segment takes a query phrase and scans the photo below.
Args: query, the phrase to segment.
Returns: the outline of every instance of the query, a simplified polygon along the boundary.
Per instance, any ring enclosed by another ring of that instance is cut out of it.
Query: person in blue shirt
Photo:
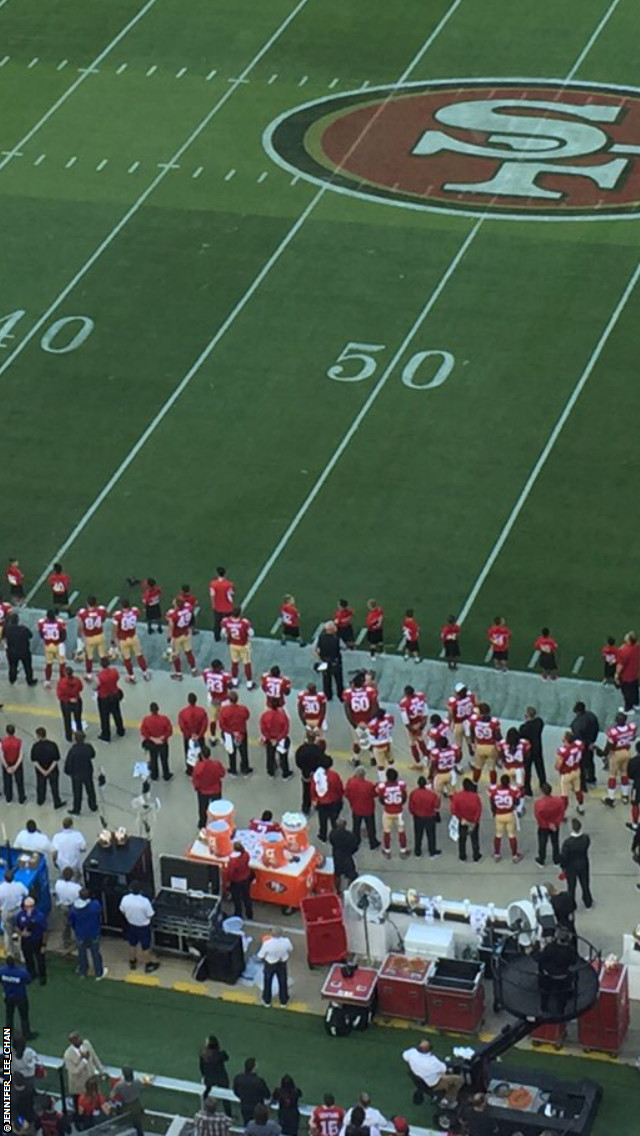
[[[96,980],[100,981],[107,975],[108,971],[104,966],[100,950],[101,919],[102,911],[101,903],[97,899],[92,899],[88,890],[83,887],[78,898],[70,908],[69,921],[76,937],[78,949],[78,972],[83,978],[87,978],[88,962],[88,953],[91,954]]]
[[[5,1001],[5,1024],[8,1029],[12,1029],[16,1009],[20,1017],[22,1036],[27,1040],[32,1040],[39,1035],[31,1030],[29,1019],[29,1007],[27,993],[27,987],[31,980],[29,973],[24,967],[18,964],[13,956],[7,955],[5,963],[0,969],[0,981]]]
[[[47,979],[46,968],[46,944],[47,918],[43,911],[37,907],[34,899],[29,895],[24,900],[15,922],[16,929],[19,933],[24,960],[31,979],[35,979],[37,973],[40,985],[45,986]]]

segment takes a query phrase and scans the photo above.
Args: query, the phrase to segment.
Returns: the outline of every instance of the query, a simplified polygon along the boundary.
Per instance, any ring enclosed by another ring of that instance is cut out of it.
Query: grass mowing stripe
[[[52,105],[38,121],[17,144],[14,149],[19,150],[26,145],[67,100],[86,80],[88,75],[101,63],[129,32],[147,13],[157,2],[157,0],[147,0],[147,2],[129,22],[92,62],[74,81]],[[0,161],[0,172],[11,159],[10,153],[4,160]]]
[[[327,191],[329,184],[322,186],[287,233],[247,290],[184,377],[160,409],[58,551],[53,556],[28,594],[27,603],[32,599],[46,579],[53,563],[61,558],[73,544],[161,422],[250,300]],[[86,264],[16,348],[0,368],[0,377],[27,343],[48,320],[51,315],[135,213],[166,174],[168,168],[163,168],[161,172],[99,247]],[[400,86],[404,83],[464,0],[454,0],[446,12],[392,88],[388,96],[357,138],[343,160],[344,164],[369,131]],[[192,135],[175,154],[168,165],[175,163],[199,135],[216,112],[227,100],[307,2],[301,1],[264,47],[233,83]]]

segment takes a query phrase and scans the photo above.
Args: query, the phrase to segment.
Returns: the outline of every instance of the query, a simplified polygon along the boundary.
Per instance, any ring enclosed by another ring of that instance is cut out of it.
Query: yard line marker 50
[[[80,86],[86,79],[120,42],[140,21],[159,0],[148,0],[140,10],[96,57],[88,68],[82,70],[80,75],[63,93],[17,144],[16,149],[22,149]],[[0,171],[4,168],[10,159],[0,161]]]

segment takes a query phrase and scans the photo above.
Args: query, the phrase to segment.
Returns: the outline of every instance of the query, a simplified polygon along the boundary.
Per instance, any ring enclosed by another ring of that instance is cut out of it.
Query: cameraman
[[[315,651],[319,661],[315,668],[322,673],[323,690],[328,702],[333,698],[333,682],[335,682],[337,698],[341,701],[344,687],[341,652],[341,641],[338,636],[338,630],[335,622],[329,621],[325,625],[316,642]]]

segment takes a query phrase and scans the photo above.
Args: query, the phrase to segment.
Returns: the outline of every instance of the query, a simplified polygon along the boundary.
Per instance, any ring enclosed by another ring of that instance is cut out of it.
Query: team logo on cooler
[[[287,112],[270,125],[264,136],[265,147],[276,163],[332,190],[409,208],[519,219],[572,220],[640,216],[640,89],[571,82],[566,84],[547,80],[460,80],[371,89],[320,99]]]

